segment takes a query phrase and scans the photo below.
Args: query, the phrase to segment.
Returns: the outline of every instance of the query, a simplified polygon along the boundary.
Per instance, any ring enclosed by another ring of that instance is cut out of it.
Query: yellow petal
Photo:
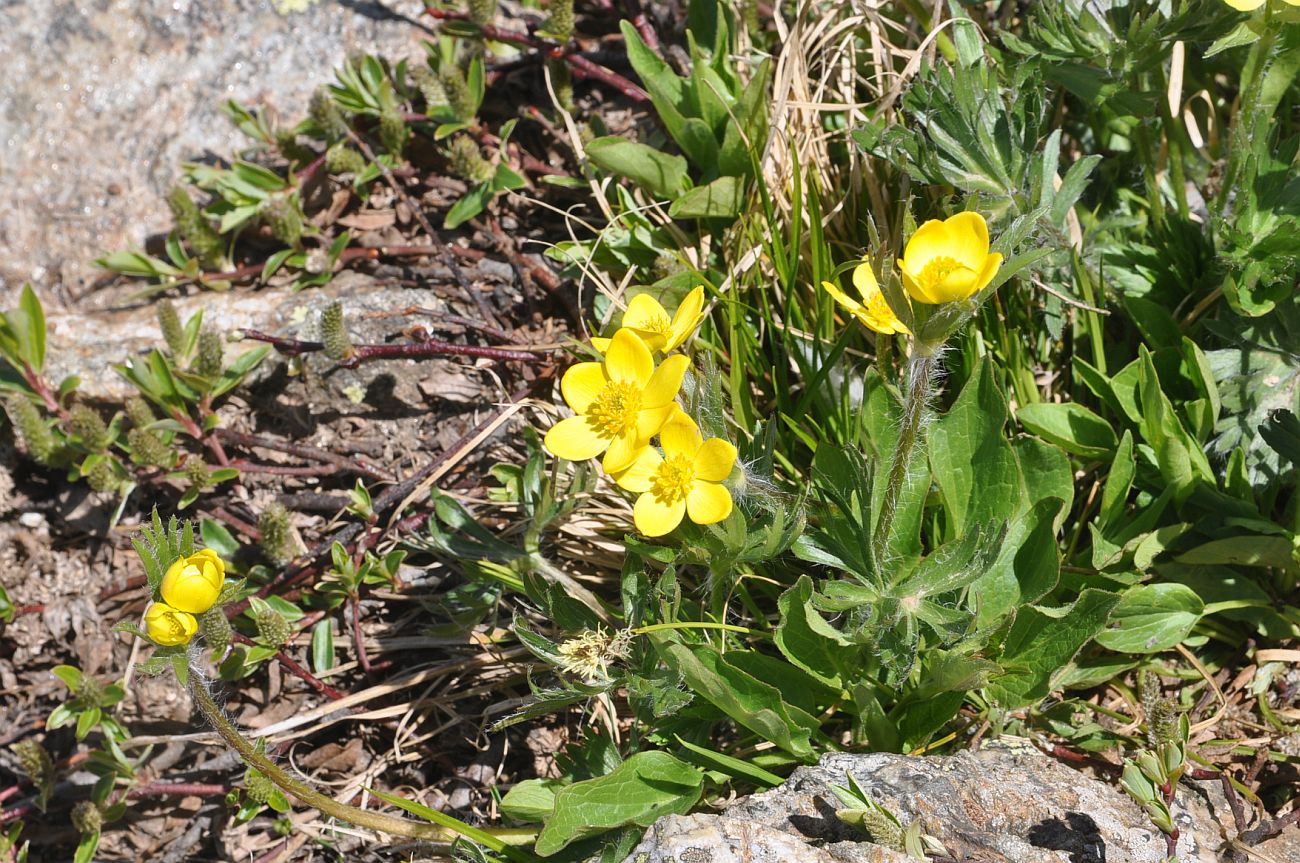
[[[903,259],[899,262],[902,270],[915,276],[921,273],[927,264],[936,258],[951,255],[949,249],[949,233],[945,224],[938,220],[929,220],[919,227],[907,243]]]
[[[643,493],[649,491],[653,482],[654,473],[662,463],[663,459],[657,450],[648,446],[641,450],[637,457],[629,467],[616,475],[615,480],[620,487],[636,493]]]
[[[983,268],[978,277],[976,291],[983,290],[993,279],[1001,265],[1003,257],[1000,253],[991,253],[987,258]],[[1295,1],[1300,5],[1300,0]]]
[[[1223,0],[1231,7],[1240,11],[1252,11],[1263,6],[1266,0]],[[1293,5],[1300,5],[1300,0],[1286,0]]]
[[[939,283],[933,286],[929,293],[941,303],[963,300],[975,293],[980,272],[968,268],[962,265],[948,272]]]
[[[603,364],[595,362],[582,362],[574,365],[567,370],[562,378],[561,388],[564,399],[573,410],[579,414],[585,413],[607,384],[609,380],[604,371]]]
[[[666,357],[644,384],[641,404],[645,407],[656,407],[672,403],[680,390],[683,378],[690,364],[690,360],[684,355],[679,354]]]
[[[201,614],[212,607],[219,596],[223,580],[221,574],[204,558],[194,555],[174,561],[164,575],[159,588],[164,602],[174,609],[191,614]]]
[[[719,438],[711,438],[703,443],[695,455],[695,475],[697,479],[714,482],[720,482],[728,477],[733,470],[737,457],[737,450],[731,443]]]
[[[828,281],[822,281],[822,288],[835,299],[835,301],[856,317],[860,317],[864,311],[863,306],[857,301],[851,298],[832,283]]]
[[[603,355],[607,350],[612,340],[608,338],[596,337],[592,337],[590,343],[594,349]]]
[[[725,487],[717,483],[709,482],[696,482],[687,497],[686,504],[691,520],[697,524],[712,524],[723,520],[731,513],[733,506],[731,495]]]
[[[631,330],[623,328],[616,332],[605,354],[605,373],[612,380],[632,383],[640,387],[645,386],[654,371],[653,357],[643,341]]]
[[[188,643],[196,633],[198,628],[196,619],[190,614],[176,609],[164,603],[154,601],[145,612],[145,628],[150,639],[162,646],[176,646]]]
[[[660,501],[651,493],[641,494],[634,506],[634,522],[638,530],[645,536],[654,537],[665,535],[675,529],[682,519],[687,509],[687,502],[680,500],[667,504]]]
[[[659,432],[661,443],[667,456],[683,455],[690,459],[694,459],[703,442],[702,436],[695,422],[684,411],[677,411],[664,425]]]
[[[902,267],[903,261],[900,260],[900,274],[906,291],[912,299],[918,302],[928,304],[937,304],[939,301],[923,288],[920,282],[914,278],[907,270]]]
[[[643,408],[638,414],[636,424],[636,433],[641,442],[648,443],[651,438],[660,432],[663,427],[680,409],[674,402],[669,404],[650,408]]]
[[[981,214],[974,212],[964,212],[953,216],[946,220],[944,224],[948,234],[950,244],[946,253],[950,257],[977,273],[982,268],[989,249],[989,239],[986,221]]]
[[[648,294],[637,294],[629,303],[622,320],[622,326],[632,330],[639,336],[651,351],[661,351],[666,350],[670,320],[667,312],[655,298]]]
[[[596,456],[606,449],[610,442],[608,438],[601,435],[594,425],[583,415],[562,420],[550,429],[545,436],[544,445],[553,455],[572,461],[582,461]]]
[[[635,431],[630,431],[620,435],[610,442],[602,461],[602,467],[608,473],[615,475],[629,468],[647,446],[647,439],[639,438]]]
[[[869,305],[873,297],[882,293],[874,272],[869,263],[864,262],[854,269],[852,277],[853,284],[863,299],[864,304]]]
[[[670,351],[681,345],[689,338],[702,322],[704,318],[703,309],[705,294],[703,286],[697,286],[684,298],[673,316],[671,324],[671,333],[663,350]]]

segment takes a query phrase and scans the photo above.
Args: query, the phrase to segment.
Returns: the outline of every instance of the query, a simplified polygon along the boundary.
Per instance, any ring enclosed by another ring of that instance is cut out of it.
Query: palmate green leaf
[[[647,751],[635,754],[606,776],[575,783],[562,789],[555,795],[554,808],[537,839],[534,851],[543,856],[555,854],[577,839],[625,825],[648,826],[664,814],[685,814],[696,804],[703,789],[703,773],[665,752]]]
[[[1117,594],[1088,587],[1071,606],[1051,609],[1032,605],[1021,609],[996,655],[991,656],[1006,672],[991,682],[984,690],[991,701],[1008,710],[1030,705],[1047,695],[1075,655],[1104,628],[1111,611],[1121,598]]]
[[[1144,654],[1168,650],[1181,642],[1200,618],[1205,605],[1194,591],[1181,584],[1157,583],[1140,585],[1128,588],[1112,611],[1107,628],[1096,636],[1097,643],[1109,649],[1125,653]]]
[[[654,633],[651,638],[660,657],[684,678],[688,686],[697,696],[708,701],[739,724],[801,759],[811,759],[815,753],[810,741],[819,728],[815,717],[787,702],[777,688],[732,665],[728,657],[703,644],[686,645],[662,633]]]

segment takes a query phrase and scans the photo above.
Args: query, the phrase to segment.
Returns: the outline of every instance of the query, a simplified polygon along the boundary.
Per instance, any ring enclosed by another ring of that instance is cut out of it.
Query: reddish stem
[[[326,684],[282,651],[276,651],[275,659],[288,671],[298,677],[323,696],[334,701],[340,700],[345,697],[343,693]],[[239,633],[233,633],[233,640],[238,643],[246,645],[257,645],[254,641]]]

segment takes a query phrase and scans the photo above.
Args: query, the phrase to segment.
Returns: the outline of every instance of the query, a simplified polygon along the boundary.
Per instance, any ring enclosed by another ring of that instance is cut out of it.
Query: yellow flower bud
[[[164,603],[156,602],[150,605],[145,614],[145,622],[148,635],[156,643],[162,646],[182,645],[188,643],[198,630],[197,620],[190,614],[176,609]]]
[[[213,550],[205,549],[187,557],[179,559],[168,568],[161,583],[161,593],[164,601],[175,609],[192,614],[201,614],[213,606],[219,597],[224,581],[224,563]]]

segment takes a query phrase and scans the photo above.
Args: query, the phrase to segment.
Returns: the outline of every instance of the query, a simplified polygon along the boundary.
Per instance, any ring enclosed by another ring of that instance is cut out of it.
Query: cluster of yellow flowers
[[[216,553],[206,548],[186,557],[178,558],[166,571],[160,585],[161,601],[153,602],[145,612],[146,632],[154,642],[163,646],[173,646],[187,644],[198,631],[197,616],[207,611],[218,601],[224,584],[225,572],[224,563]]]
[[[578,363],[569,369],[560,381],[563,397],[576,416],[560,421],[545,436],[545,447],[555,456],[576,461],[602,456],[602,466],[621,487],[638,495],[633,511],[635,527],[646,536],[662,536],[674,530],[687,515],[696,524],[712,524],[727,518],[734,506],[730,492],[722,483],[735,467],[737,448],[721,438],[704,439],[695,421],[675,403],[690,361],[685,355],[671,353],[688,339],[703,319],[704,288],[698,287],[689,293],[671,318],[656,299],[642,293],[629,302],[621,327],[611,339],[592,339],[593,346],[603,354],[603,361]],[[656,368],[654,352],[666,354]],[[662,454],[650,444],[658,435]]]
[[[944,220],[928,220],[914,234],[907,244],[903,258],[898,263],[903,285],[912,300],[919,303],[934,305],[966,299],[987,286],[1002,264],[1002,254],[991,252],[986,221],[979,213],[964,212]],[[868,328],[884,334],[908,333],[908,329],[889,306],[869,262],[864,262],[854,270],[852,280],[862,298],[860,302],[850,297],[829,281],[822,285],[839,304]]]

